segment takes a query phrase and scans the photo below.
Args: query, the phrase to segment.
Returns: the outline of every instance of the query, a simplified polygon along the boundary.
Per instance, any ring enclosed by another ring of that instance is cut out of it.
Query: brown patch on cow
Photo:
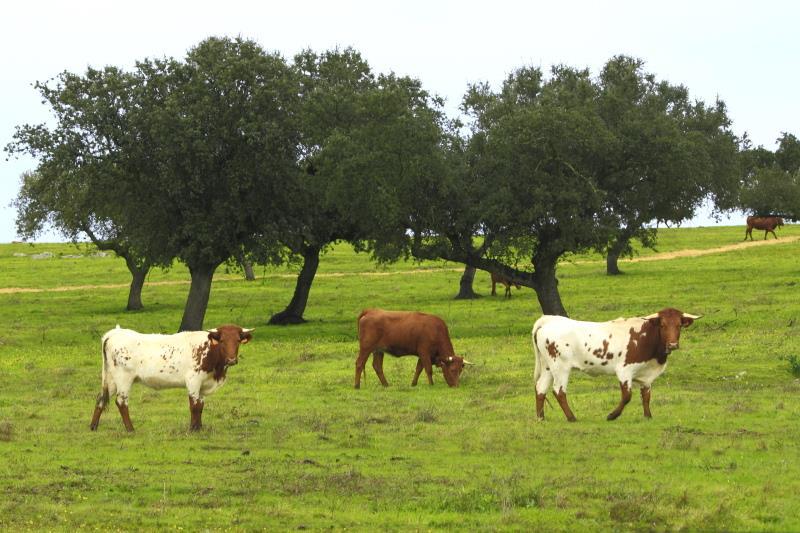
[[[593,355],[600,359],[604,359],[605,358],[610,359],[614,356],[608,353],[609,342],[607,340],[603,340],[602,344],[603,344],[602,348],[595,349],[592,353]]]
[[[555,360],[558,357],[559,353],[556,343],[554,342],[551,343],[549,340],[546,340],[545,345],[549,355]]]
[[[193,358],[195,362],[195,370],[199,370],[202,366],[204,360],[210,346],[210,341],[206,341],[206,342],[196,347],[193,352]]]
[[[200,370],[209,373],[213,373],[213,378],[217,381],[224,378],[226,374],[227,368],[224,357],[219,344],[211,345],[208,341],[196,349],[196,351],[204,354],[200,362]]]

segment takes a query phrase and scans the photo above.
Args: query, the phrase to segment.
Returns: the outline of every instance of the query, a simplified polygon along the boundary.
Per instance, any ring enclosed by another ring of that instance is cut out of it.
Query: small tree
[[[112,66],[101,70],[89,69],[84,77],[64,72],[57,77],[54,84],[38,82],[35,86],[53,113],[56,125],[51,129],[43,125],[25,125],[18,128],[13,141],[5,149],[11,154],[26,153],[39,160],[37,171],[23,174],[21,187],[14,204],[17,209],[17,233],[25,239],[33,239],[49,224],[74,243],[85,234],[101,250],[110,250],[124,259],[132,277],[127,306],[128,311],[143,308],[141,293],[147,273],[156,262],[168,262],[171,258],[149,257],[137,250],[126,238],[117,215],[118,200],[114,190],[106,186],[108,178],[118,174],[118,164],[130,132],[125,111],[133,78]]]
[[[778,215],[795,220],[800,219],[800,142],[794,135],[784,132],[777,140],[779,147],[774,153],[761,146],[753,148],[745,137],[740,157],[740,163],[742,171],[742,184],[737,203],[737,207],[754,215]]]
[[[556,66],[547,81],[539,69],[520,69],[509,76],[498,93],[493,93],[487,85],[473,85],[465,96],[464,109],[473,119],[471,137],[465,141],[443,126],[443,151],[449,155],[430,192],[418,183],[404,187],[405,201],[426,213],[426,224],[419,228],[408,226],[414,235],[412,250],[417,257],[438,257],[503,275],[516,283],[533,288],[545,313],[565,315],[566,311],[560,297],[556,273],[558,259],[566,253],[586,249],[596,244],[601,234],[598,215],[603,195],[594,182],[594,168],[603,157],[608,134],[598,116],[595,103],[596,91],[586,71]]]
[[[139,214],[134,225],[126,226],[133,240],[145,247],[165,247],[188,266],[192,279],[180,330],[201,329],[209,298],[213,274],[219,265],[272,234],[279,227],[283,197],[282,181],[295,169],[297,138],[294,116],[297,88],[294,75],[279,55],[266,53],[253,41],[210,38],[189,51],[185,61],[149,60],[138,64],[140,106],[134,110],[136,130],[148,152],[149,164],[142,169],[139,158],[130,160],[134,167],[125,175],[135,177],[120,184],[126,197],[134,199],[128,209]]]
[[[686,88],[655,80],[655,75],[644,72],[644,61],[624,56],[617,56],[608,61],[599,76],[598,103],[601,117],[613,137],[606,162],[597,169],[598,184],[605,192],[604,216],[609,227],[614,228],[608,241],[599,248],[607,254],[607,274],[619,274],[618,258],[632,253],[631,240],[636,238],[649,248],[655,245],[655,230],[647,225],[651,223],[677,223],[692,217],[705,198],[711,198],[719,210],[733,207],[738,186],[737,140],[730,130],[724,103],[718,100],[712,108],[699,101],[690,101]]]
[[[317,54],[307,50],[294,59],[302,80],[301,107],[302,137],[300,171],[292,185],[294,191],[288,210],[292,228],[282,234],[281,241],[297,255],[302,255],[303,264],[292,299],[287,308],[270,319],[271,324],[301,323],[320,255],[330,243],[340,240],[349,241],[360,251],[370,251],[376,260],[393,261],[407,252],[405,226],[415,215],[411,203],[400,207],[391,192],[406,177],[420,173],[429,175],[429,166],[440,159],[436,101],[428,97],[417,80],[390,74],[373,75],[367,63],[352,48]]]
[[[295,171],[297,134],[294,116],[298,84],[285,62],[278,54],[268,54],[252,41],[210,38],[190,50],[183,62],[168,58],[138,62],[133,72],[125,73],[110,67],[101,72],[90,69],[85,77],[65,73],[54,87],[42,86],[42,91],[57,113],[57,127],[52,131],[45,126],[23,126],[14,149],[28,149],[42,160],[38,172],[48,179],[67,180],[71,189],[85,192],[96,223],[112,225],[114,234],[139,256],[154,264],[170,264],[175,257],[187,264],[192,280],[180,329],[201,329],[215,269],[223,262],[280,231],[283,178]]]

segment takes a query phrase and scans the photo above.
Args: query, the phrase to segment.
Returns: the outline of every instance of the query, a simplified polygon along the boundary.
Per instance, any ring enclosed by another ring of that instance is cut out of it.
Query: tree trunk
[[[145,280],[151,266],[147,263],[139,268],[132,259],[125,257],[126,264],[132,276],[132,279],[130,287],[128,301],[126,311],[137,311],[143,309],[143,306],[141,294]]]
[[[293,297],[286,309],[272,316],[268,324],[284,325],[305,323],[303,314],[305,310],[313,281],[319,265],[320,252],[321,248],[317,246],[306,246],[303,251],[304,262],[300,273],[297,278],[296,285]]]
[[[613,249],[609,249],[607,253],[606,261],[607,275],[619,275],[623,273],[619,270],[618,263],[619,254]]]
[[[245,279],[248,281],[253,281],[256,279],[255,276],[252,262],[246,259],[242,260],[242,265],[245,275]]]
[[[618,266],[618,260],[623,251],[626,247],[630,239],[623,237],[618,237],[618,239],[614,241],[607,251],[606,263],[607,269],[607,275],[618,275],[622,274]]]
[[[474,292],[473,287],[473,282],[475,277],[476,271],[475,267],[466,266],[464,271],[460,280],[460,287],[459,292],[455,297],[455,299],[474,299],[479,298],[479,295]]]
[[[198,266],[190,266],[191,282],[189,293],[179,331],[195,331],[202,330],[204,318],[210,295],[213,276],[216,266],[204,265]]]
[[[551,259],[538,259],[535,265],[535,280],[534,284],[538,299],[543,313],[550,315],[558,315],[568,317],[567,313],[562,303],[558,289],[558,281],[556,277],[556,269],[557,257],[555,260]]]

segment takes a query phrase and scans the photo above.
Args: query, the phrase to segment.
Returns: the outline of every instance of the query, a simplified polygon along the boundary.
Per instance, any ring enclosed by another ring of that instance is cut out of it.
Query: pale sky
[[[30,0],[4,3],[0,17],[0,147],[10,142],[16,124],[48,122],[50,116],[30,84],[48,79],[65,70],[83,74],[87,66],[114,65],[129,68],[138,58],[166,56],[183,57],[187,50],[208,36],[240,36],[257,40],[265,49],[277,51],[289,58],[306,47],[318,50],[351,46],[359,50],[376,72],[392,71],[419,78],[427,89],[446,98],[448,111],[454,116],[467,84],[486,80],[496,88],[511,70],[530,64],[547,70],[555,63],[590,69],[594,76],[611,56],[622,53],[646,60],[646,69],[661,79],[688,87],[692,96],[712,104],[717,96],[725,101],[737,135],[747,132],[753,143],[775,150],[775,140],[783,130],[800,136],[800,30],[800,3],[791,1],[586,1],[434,1],[259,1],[96,1]],[[0,243],[16,239],[14,225],[15,211],[9,205],[18,192],[20,174],[35,167],[34,160],[6,160],[5,151],[0,161]],[[703,214],[689,224],[704,225],[714,223]],[[727,224],[739,224],[741,217],[735,217]]]

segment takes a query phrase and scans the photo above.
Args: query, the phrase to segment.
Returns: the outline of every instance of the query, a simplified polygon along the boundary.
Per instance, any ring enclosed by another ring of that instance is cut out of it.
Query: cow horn
[[[476,364],[468,361],[469,360],[463,359],[463,360],[463,364],[466,365],[474,365]]]
[[[451,362],[453,361],[453,357],[451,356],[450,355],[447,359],[447,362]]]
[[[690,318],[694,320],[695,320],[699,319],[703,317],[703,315],[694,315],[687,313],[683,313],[682,316],[686,318]]]
[[[217,328],[213,328],[208,330],[207,329],[208,333],[216,333],[218,332]]]
[[[640,317],[645,320],[649,320],[655,318],[656,318],[660,315],[658,313],[654,313],[648,316]]]
[[[242,328],[242,333],[249,333],[255,330],[257,328]]]

